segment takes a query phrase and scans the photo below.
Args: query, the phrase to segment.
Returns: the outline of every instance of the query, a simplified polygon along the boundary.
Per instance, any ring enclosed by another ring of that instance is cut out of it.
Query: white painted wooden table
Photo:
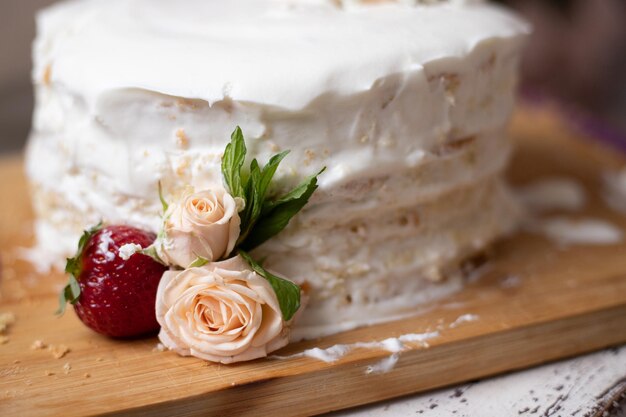
[[[334,417],[448,416],[461,417],[506,417],[510,416],[533,417],[603,417],[626,416],[626,345],[606,350],[506,375],[469,383],[455,387],[389,401],[331,414]]]

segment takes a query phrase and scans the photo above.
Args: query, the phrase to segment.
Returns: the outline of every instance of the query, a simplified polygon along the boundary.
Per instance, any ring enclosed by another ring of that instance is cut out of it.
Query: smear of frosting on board
[[[383,359],[376,363],[367,367],[365,373],[368,374],[380,374],[390,372],[395,366],[399,359],[399,353],[394,353],[388,357]]]
[[[396,365],[399,359],[401,351],[398,351],[374,364],[367,367],[365,371],[366,374],[378,374],[390,372]],[[479,319],[479,316],[475,314],[463,314],[447,326],[448,329],[455,328],[464,323],[475,321]],[[417,341],[426,346],[427,348],[427,342],[423,340],[422,335],[411,334],[402,336],[399,338],[401,341]],[[437,329],[441,330],[445,329],[445,326],[438,326]],[[419,337],[415,340],[414,340],[415,336]]]
[[[517,188],[516,193],[521,202],[532,212],[541,212],[555,210],[577,211],[583,209],[587,199],[584,187],[574,180],[562,177],[549,177]]]
[[[435,338],[440,336],[440,330],[457,328],[461,324],[478,320],[479,316],[475,314],[463,314],[446,326],[442,325],[438,326],[437,331],[422,333],[415,333],[405,334],[395,338],[388,338],[381,341],[367,342],[359,342],[351,344],[338,344],[324,349],[316,347],[296,354],[285,356],[274,355],[272,358],[279,359],[288,359],[306,357],[319,360],[328,363],[333,363],[339,360],[355,349],[376,349],[385,350],[391,353],[391,355],[367,367],[365,371],[366,374],[377,374],[390,372],[398,362],[401,352],[407,349],[406,343],[416,343],[423,347],[429,347],[428,340]]]
[[[465,314],[460,316],[453,322],[447,327],[451,328],[455,328],[459,326],[459,325],[463,323],[475,321],[479,319],[479,316],[474,314]]]
[[[389,338],[381,341],[367,342],[359,342],[351,344],[338,344],[325,349],[319,348],[312,348],[296,354],[287,356],[273,356],[273,358],[280,359],[287,359],[303,357],[307,357],[319,360],[328,363],[332,363],[338,361],[354,349],[376,349],[385,350],[394,353],[399,353],[407,348],[406,343],[417,343],[424,347],[428,347],[428,340],[439,336],[439,331],[434,332],[405,334],[396,338]]]
[[[563,217],[554,217],[539,221],[533,228],[543,233],[549,238],[561,244],[609,245],[621,242],[623,237],[623,231],[616,226],[604,220],[592,218],[582,219],[576,220]]]

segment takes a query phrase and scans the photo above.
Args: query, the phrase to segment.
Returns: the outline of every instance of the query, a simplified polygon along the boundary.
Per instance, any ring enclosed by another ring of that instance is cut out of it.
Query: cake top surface
[[[479,43],[495,38],[512,37],[527,32],[526,24],[505,10],[479,2],[455,1],[415,5],[398,2],[367,4],[326,0],[176,0],[73,0],[46,9],[38,15],[39,36],[35,46],[35,80],[50,66],[50,80],[89,97],[113,89],[140,88],[165,94],[207,100],[210,104],[228,97],[236,100],[263,103],[288,108],[301,108],[324,92],[347,94],[369,89],[376,80],[386,75],[418,70],[427,62],[443,58],[462,57]]]

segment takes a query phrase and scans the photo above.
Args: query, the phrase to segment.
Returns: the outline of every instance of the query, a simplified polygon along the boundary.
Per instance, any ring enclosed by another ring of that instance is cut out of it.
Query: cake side
[[[87,0],[60,5],[39,16],[40,33],[35,49],[36,108],[27,161],[37,219],[36,232],[41,246],[62,258],[74,250],[76,238],[86,226],[102,220],[158,230],[160,208],[156,183],[162,182],[166,195],[178,195],[188,184],[200,189],[221,186],[220,161],[233,126],[240,125],[249,141],[249,156],[265,163],[272,154],[288,149],[292,151],[277,173],[276,193],[327,165],[314,198],[282,234],[257,250],[258,256],[267,256],[267,266],[306,287],[310,301],[295,331],[295,337],[314,336],[369,323],[364,312],[374,312],[381,319],[397,316],[432,298],[460,288],[460,280],[452,278],[460,263],[514,227],[519,213],[500,177],[511,149],[504,130],[513,106],[518,60],[525,27],[513,17],[489,6],[444,5],[407,7],[398,5],[351,10],[319,2],[285,9],[286,2],[258,2],[243,15],[231,16],[239,6],[224,11],[224,19],[244,29],[269,19],[300,42],[311,36],[319,42],[301,50],[288,48],[292,61],[308,60],[312,51],[321,63],[305,71],[298,66],[271,72],[269,66],[280,68],[271,46],[263,57],[256,57],[256,86],[249,85],[250,69],[244,75],[230,52],[210,46],[221,37],[193,25],[182,39],[178,27],[164,33],[161,19],[149,14],[145,21],[155,24],[132,26],[128,16],[115,21],[116,34],[109,34],[110,10],[128,7],[117,1],[107,8]],[[340,49],[373,39],[368,24],[395,24],[422,42],[382,38],[375,40],[390,48],[392,55],[376,55],[375,50],[356,54],[358,61],[321,54],[326,45],[310,11],[350,24],[352,32],[343,33]],[[194,79],[195,65],[170,68],[151,48],[156,45],[180,46],[183,39],[195,41],[179,62],[195,62],[207,71],[204,80]],[[222,84],[223,68],[208,71],[195,48],[202,46],[232,72],[218,95],[213,88]],[[109,71],[96,70],[83,47],[91,39],[102,60],[110,63]],[[446,23],[446,37],[434,41],[428,33],[438,21]],[[206,7],[188,0],[198,13],[176,12],[177,19],[195,19]],[[449,23],[472,18],[484,23],[481,29],[459,23],[453,36]],[[131,45],[142,43],[146,51],[115,48],[123,35]],[[88,75],[79,75],[69,66],[80,62]],[[128,1],[137,10],[145,10],[147,1]],[[149,70],[134,57],[158,64]],[[361,68],[358,85],[347,81]],[[237,38],[231,41],[233,50],[243,47]],[[298,31],[293,21],[312,26]],[[131,78],[139,67],[146,78]],[[128,74],[121,77],[119,65],[128,66]],[[267,46],[267,39],[245,41]],[[414,28],[436,19],[414,34]],[[124,61],[118,54],[133,52]],[[289,77],[282,85],[275,79]],[[169,10],[164,4],[154,10]]]

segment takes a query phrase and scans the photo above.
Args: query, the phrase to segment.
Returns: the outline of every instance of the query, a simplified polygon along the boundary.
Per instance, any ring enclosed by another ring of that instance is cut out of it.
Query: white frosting
[[[115,244],[112,238],[112,232],[108,231],[104,231],[101,235],[100,242],[97,249],[96,253],[100,254],[104,256],[106,261],[111,261],[115,259],[116,255],[113,251],[110,250],[110,246]]]
[[[399,353],[394,353],[388,357],[383,359],[376,363],[367,367],[365,371],[366,374],[379,374],[386,373],[390,372],[394,368],[398,361],[400,356]]]
[[[492,6],[448,4],[414,7],[392,2],[374,7],[342,8],[330,0],[306,1],[244,0],[233,1],[213,0],[83,0],[64,3],[46,10],[38,19],[39,40],[36,45],[36,79],[44,70],[45,65],[52,64],[51,80],[73,91],[80,91],[88,103],[94,105],[104,92],[132,87],[182,97],[202,99],[214,104],[228,97],[236,101],[262,103],[299,110],[324,93],[347,95],[369,90],[375,81],[391,74],[407,74],[420,71],[425,62],[463,57],[479,44],[493,39],[514,37],[527,30],[527,26],[507,13]]]
[[[621,242],[624,234],[620,228],[602,219],[587,218],[577,219],[560,216],[547,217],[543,218],[539,217],[543,212],[556,210],[565,211],[578,211],[583,209],[587,199],[587,195],[583,186],[574,180],[567,178],[544,178],[534,183],[518,188],[516,192],[517,196],[528,210],[534,213],[537,217],[526,218],[526,227],[529,231],[543,234],[557,243],[564,245],[578,244],[583,245],[609,245]],[[605,201],[618,211],[620,206],[621,185],[626,185],[626,180],[622,182],[619,175],[606,175],[605,180]]]
[[[457,319],[449,325],[449,328],[455,328],[464,323],[475,321],[479,320],[479,316],[474,314],[465,314],[460,316]]]
[[[586,195],[585,190],[581,184],[574,180],[567,178],[553,177],[555,178],[545,178],[530,184],[520,187],[516,191],[518,196],[526,207],[533,211],[538,213],[553,210],[560,210],[575,211],[583,209],[586,202]]]
[[[563,217],[555,217],[540,221],[534,226],[540,231],[550,238],[561,244],[606,245],[616,244],[621,242],[623,237],[623,231],[616,226],[602,219],[570,219]]]
[[[38,15],[38,35],[34,48],[36,104],[26,167],[33,187],[37,238],[41,248],[62,258],[73,252],[82,229],[101,220],[128,223],[156,231],[159,225],[158,181],[162,182],[166,196],[180,192],[188,184],[200,189],[221,185],[220,157],[235,125],[242,126],[251,157],[263,163],[280,150],[292,150],[277,172],[276,193],[326,166],[314,198],[281,235],[257,250],[256,256],[268,255],[267,266],[310,289],[310,303],[293,333],[294,338],[313,337],[405,315],[418,305],[461,289],[461,277],[453,272],[460,262],[514,227],[520,212],[500,178],[511,149],[504,133],[513,105],[519,52],[528,27],[513,15],[495,6],[458,1],[416,6],[410,0],[371,6],[320,0],[183,0],[74,0],[51,7]]]
[[[119,257],[124,260],[127,260],[136,253],[141,251],[143,249],[141,245],[130,243],[131,244],[126,244],[121,246],[119,249]]]
[[[479,319],[479,315],[467,313],[458,317],[452,322],[446,325],[442,324],[438,325],[435,331],[431,331],[423,333],[414,333],[404,334],[398,337],[387,338],[381,341],[367,342],[358,342],[350,344],[339,344],[326,348],[321,348],[317,347],[305,350],[302,352],[286,356],[281,356],[275,355],[271,358],[280,359],[289,359],[305,357],[322,361],[328,363],[333,363],[338,361],[356,349],[363,349],[384,350],[393,354],[366,368],[364,373],[369,374],[387,373],[391,371],[397,363],[402,352],[410,349],[410,344],[423,348],[429,348],[429,340],[439,337],[441,331],[455,328],[465,323],[472,322]]]
[[[306,350],[302,352],[287,356],[280,356],[274,355],[273,358],[280,359],[288,359],[306,357],[319,360],[328,363],[332,363],[341,359],[355,349],[362,349],[385,350],[392,353],[400,353],[408,348],[407,343],[416,344],[422,347],[428,347],[427,341],[439,336],[439,331],[434,332],[405,334],[395,338],[388,338],[381,341],[367,342],[360,342],[349,344],[339,344],[323,349],[318,347]]]

